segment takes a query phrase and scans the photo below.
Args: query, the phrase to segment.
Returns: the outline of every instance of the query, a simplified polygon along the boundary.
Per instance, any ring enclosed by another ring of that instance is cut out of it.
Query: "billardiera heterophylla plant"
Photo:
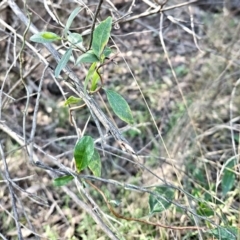
[[[63,31],[63,36],[60,36],[52,32],[43,32],[33,35],[30,39],[35,42],[40,43],[47,43],[61,40],[65,43],[64,46],[69,45],[58,64],[55,70],[55,76],[58,77],[72,56],[73,51],[82,52],[75,62],[76,65],[80,64],[91,64],[86,75],[84,82],[84,89],[85,93],[94,93],[99,89],[98,84],[100,80],[102,85],[103,83],[102,78],[99,72],[100,67],[104,65],[107,59],[113,51],[107,46],[110,36],[112,24],[112,18],[109,17],[100,23],[94,30],[92,36],[92,45],[86,49],[83,43],[83,39],[81,35],[77,33],[73,33],[70,31],[70,27],[74,19],[80,11],[80,8],[76,8],[71,14],[68,19],[65,27]],[[96,177],[101,176],[101,163],[100,156],[94,145],[94,139],[90,136],[83,136],[77,141],[73,152],[76,169],[78,173],[87,168],[89,168]],[[129,105],[121,95],[114,91],[104,88],[109,104],[116,115],[122,120],[129,124],[133,124],[133,117]],[[151,194],[149,197],[149,210],[150,214],[159,213],[170,207],[171,202],[155,196]],[[155,193],[165,197],[165,199],[173,199],[174,194],[174,190],[170,189],[165,186],[160,186],[155,189]],[[70,175],[66,175],[54,179],[54,186],[61,186],[65,185],[74,179],[74,176]],[[66,106],[79,103],[81,99],[71,95],[65,102]]]
[[[75,65],[84,64],[91,64],[84,81],[84,89],[85,93],[93,93],[97,91],[99,82],[103,85],[102,77],[99,71],[112,52],[110,48],[107,46],[110,36],[112,24],[112,18],[109,17],[103,21],[93,30],[92,38],[89,48],[85,48],[81,34],[72,32],[69,30],[74,19],[82,9],[77,7],[70,15],[63,30],[62,37],[52,32],[41,32],[32,36],[30,39],[34,42],[41,43],[50,43],[56,41],[60,41],[64,42],[64,46],[68,46],[57,66],[55,70],[55,76],[58,77],[69,61],[71,57],[74,58],[73,51],[77,54],[81,52],[80,56],[75,61]],[[100,156],[94,145],[94,141],[92,137],[88,136],[84,136],[77,141],[73,151],[77,173],[85,169],[89,168],[95,176],[101,176],[101,163]],[[154,194],[149,194],[149,214],[161,213],[171,206],[175,195],[175,190],[167,185],[165,186],[158,186],[154,188]],[[109,104],[116,115],[125,122],[130,124],[133,123],[133,118],[129,106],[123,97],[114,91],[104,88]],[[234,170],[234,166],[236,166],[235,159],[230,159],[224,166],[222,172],[223,177],[221,182],[223,194],[226,197],[228,193],[234,186],[236,178]],[[236,236],[238,233],[238,229],[232,226],[227,228],[218,227],[207,231],[216,237],[221,236],[221,239],[233,239],[233,232]],[[196,212],[200,215],[207,216],[214,216],[214,211],[204,202],[200,202]],[[73,180],[73,175],[66,175],[61,177],[54,179],[54,186],[62,186]],[[66,107],[72,104],[78,104],[81,99],[71,95],[65,102]]]
[[[112,52],[111,48],[107,46],[110,36],[112,25],[112,18],[110,17],[99,23],[97,27],[93,31],[92,40],[88,49],[84,46],[81,34],[70,31],[70,27],[74,19],[82,9],[77,7],[70,15],[66,23],[62,36],[60,36],[52,32],[46,31],[31,36],[30,40],[39,43],[49,43],[62,40],[67,47],[65,52],[59,62],[55,70],[55,77],[59,77],[59,76],[73,55],[73,50],[78,54],[79,52],[83,53],[76,59],[75,63],[76,65],[83,64],[91,64],[84,81],[84,89],[85,93],[94,93],[99,90],[98,85],[100,80],[103,85],[102,77],[99,72],[100,67],[103,65]],[[77,173],[88,167],[96,177],[101,175],[101,165],[100,156],[94,145],[94,141],[92,137],[88,136],[84,136],[77,141],[74,150],[74,156]],[[127,123],[132,124],[133,120],[132,114],[129,105],[123,97],[115,91],[104,88],[109,104],[114,112],[119,118]],[[74,176],[68,175],[54,179],[54,184],[57,186],[61,186],[66,184],[72,180]],[[66,107],[71,105],[69,104],[77,104],[81,99],[71,95],[65,102]],[[89,84],[90,88],[88,89]]]

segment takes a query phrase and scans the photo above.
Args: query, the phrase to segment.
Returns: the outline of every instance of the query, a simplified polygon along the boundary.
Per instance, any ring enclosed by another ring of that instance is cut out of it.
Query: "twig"
[[[168,1],[169,0],[164,0],[162,3],[157,0],[154,0],[156,4],[160,5],[162,7],[163,9],[163,7]]]
[[[191,0],[193,1],[178,4],[176,5],[164,8],[163,9],[161,5],[160,5],[154,9],[150,11],[144,12],[140,14],[134,16],[121,21],[118,23],[123,23],[135,20],[141,18],[145,17],[161,12],[169,11],[170,10],[181,7],[192,4],[193,3],[195,3],[199,1],[200,0]]]
[[[191,30],[182,24],[173,17],[169,15],[166,15],[167,19],[173,23],[176,24],[182,28],[183,30],[192,35],[194,39],[199,39],[202,37],[198,36],[194,31],[194,28],[191,29],[193,30]],[[191,23],[193,22],[191,18]]]
[[[51,1],[49,1],[43,0],[43,3],[46,10],[53,20],[59,24],[59,22],[55,15],[54,14],[50,9],[48,5],[49,2],[51,5]]]
[[[144,2],[148,5],[149,5],[150,8],[155,8],[156,7],[156,3],[155,5],[152,1],[148,0],[141,0]]]
[[[127,13],[131,13],[132,11],[132,9],[135,5],[135,0],[132,0],[132,3],[131,3],[129,8],[127,12]]]
[[[92,208],[82,201],[81,201],[77,195],[71,191],[66,187],[62,187],[62,188],[68,196],[72,198],[78,205],[88,213],[89,213],[94,220],[110,238],[111,239],[115,240],[119,240],[119,238],[109,229],[98,215],[94,213],[94,210]]]
[[[191,27],[193,33],[192,36],[193,34],[193,39],[196,46],[198,50],[202,53],[203,53],[205,52],[201,50],[198,43],[197,38],[198,38],[196,32],[195,34],[194,26],[194,22],[192,8],[191,6],[187,7],[189,8],[190,15]]]
[[[93,34],[94,32],[95,26],[97,19],[98,14],[101,8],[101,6],[103,2],[103,0],[99,0],[98,6],[97,7],[96,12],[94,16],[93,23],[91,27],[91,31],[90,42],[88,50],[90,50],[92,45],[93,38]]]
[[[7,238],[0,233],[0,237],[4,240],[7,240]]]
[[[38,237],[40,237],[40,239],[43,239],[44,237],[36,232],[35,232],[27,227],[23,224],[20,222],[20,225],[24,228],[29,231],[33,234]],[[14,217],[11,212],[10,212],[5,208],[3,206],[0,201],[0,206],[10,217],[14,219]]]
[[[40,100],[42,86],[46,70],[47,70],[48,66],[49,65],[46,65],[43,71],[39,84],[37,96],[36,102],[33,115],[32,126],[30,137],[30,151],[29,153],[30,161],[33,162],[33,143],[36,129],[37,123],[37,117],[38,111]]]
[[[14,67],[16,59],[15,59],[6,72],[5,76],[2,82],[2,85],[0,89],[0,107],[1,105],[0,112],[0,119],[2,119],[2,115],[3,101],[2,102],[3,96],[2,98],[3,94],[4,86],[5,86],[7,79],[8,76],[13,67]],[[1,20],[0,18],[0,22],[1,24]],[[19,54],[18,55],[19,57]]]
[[[18,234],[18,238],[19,240],[23,240],[23,238],[21,228],[19,221],[19,215],[17,209],[15,196],[12,185],[10,179],[10,175],[8,170],[8,166],[6,160],[3,150],[1,142],[0,143],[0,152],[3,162],[5,173],[6,174],[2,174],[5,179],[7,180],[7,184],[10,194],[12,205],[13,212],[14,216],[15,223],[17,230]]]
[[[24,60],[23,53],[26,43],[25,44],[26,38],[26,36],[28,32],[29,27],[31,23],[31,21],[29,13],[27,11],[28,21],[28,25],[27,23],[26,28],[23,34],[23,39],[22,44],[19,55],[19,73],[21,81],[25,89],[26,93],[27,96],[26,101],[25,107],[23,113],[23,135],[25,144],[27,143],[26,132],[26,118],[28,114],[29,102],[30,97],[30,93],[28,87],[28,86],[24,78],[23,77],[23,66]],[[24,2],[24,8],[27,12],[26,8],[26,0]]]

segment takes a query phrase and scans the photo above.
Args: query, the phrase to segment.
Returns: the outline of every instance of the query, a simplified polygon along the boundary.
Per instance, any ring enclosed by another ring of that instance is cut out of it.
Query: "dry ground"
[[[18,56],[21,50],[23,43],[19,37],[15,38],[15,32],[23,37],[26,27],[8,5],[8,1],[1,1],[0,6],[0,88],[0,139],[1,143],[0,220],[0,236],[4,239],[17,239],[18,234],[15,222],[11,196],[6,179],[8,171],[12,182],[23,239],[109,239],[109,235],[103,230],[81,206],[76,198],[92,209],[96,208],[92,213],[100,216],[106,226],[116,235],[116,239],[238,239],[237,232],[239,224],[239,127],[240,97],[239,93],[240,65],[240,17],[227,10],[215,13],[205,11],[195,5],[180,6],[165,12],[162,19],[159,13],[114,25],[110,45],[116,45],[120,52],[113,61],[104,67],[103,74],[105,87],[118,91],[128,101],[133,113],[135,124],[127,127],[113,115],[109,116],[117,125],[137,153],[140,165],[136,164],[136,158],[122,151],[117,143],[109,136],[106,140],[103,153],[100,143],[95,145],[101,153],[102,167],[102,181],[91,181],[106,194],[108,201],[122,202],[119,206],[111,205],[115,210],[126,217],[132,217],[177,227],[196,226],[204,229],[196,230],[173,230],[132,221],[116,218],[109,210],[100,193],[83,181],[73,182],[62,188],[53,187],[52,178],[60,174],[53,170],[62,167],[72,169],[73,148],[77,140],[76,129],[70,125],[68,118],[68,110],[64,105],[64,99],[50,72],[46,71],[42,83],[40,100],[37,97],[44,67],[34,52],[26,45],[22,52],[24,63],[20,62]],[[59,17],[60,22],[64,24],[70,14],[78,5],[82,5],[83,9],[73,23],[74,31],[81,33],[92,26],[91,11],[95,11],[97,1],[86,1],[85,7],[83,2],[64,0],[49,4],[51,11]],[[117,19],[131,9],[133,17],[146,11],[150,5],[155,6],[154,1],[139,1],[119,0],[103,2],[99,17],[101,21],[111,14],[113,19]],[[62,27],[53,20],[42,1],[27,1],[28,10],[31,14],[31,21],[41,31],[47,30],[61,34]],[[143,191],[164,185],[173,192],[172,205],[160,213],[149,214],[148,200],[150,194]],[[88,120],[90,114],[87,108],[78,111],[74,114],[77,127],[82,131],[86,126],[86,134],[96,139],[100,137],[94,119]],[[52,68],[56,67],[56,62],[49,54],[43,45],[31,43],[50,64]],[[42,168],[31,163],[31,156],[25,146],[26,142],[29,146],[34,142],[33,154],[50,169]],[[106,114],[106,97],[103,91],[93,97]],[[87,70],[83,67],[77,67],[70,64],[79,78],[83,81]],[[34,139],[31,138],[35,110],[38,103],[37,124]],[[139,187],[138,191],[116,184],[112,184],[111,180],[121,183],[132,184]],[[71,91],[65,84],[64,80],[59,80],[60,89],[71,95]],[[165,8],[172,7],[185,1],[168,1]],[[25,14],[24,3],[19,0],[15,2]],[[27,42],[32,34],[29,30],[26,34]],[[89,42],[89,36],[85,36],[85,42]],[[23,73],[26,88],[21,79]],[[92,175],[87,170],[83,174]],[[228,232],[229,228],[235,236]],[[215,229],[214,233],[208,231]]]

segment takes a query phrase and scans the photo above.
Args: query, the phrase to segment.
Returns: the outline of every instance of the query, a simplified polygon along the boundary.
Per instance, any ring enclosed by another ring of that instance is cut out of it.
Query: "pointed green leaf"
[[[100,177],[101,175],[101,163],[100,156],[97,150],[95,149],[94,148],[94,153],[91,160],[90,161],[88,166],[89,168],[92,172],[94,176]]]
[[[61,39],[61,37],[56,34],[52,32],[42,32],[41,35],[44,39],[51,40],[52,41]]]
[[[106,57],[108,57],[112,52],[111,48],[107,47],[106,46],[103,52],[103,55]]]
[[[220,227],[206,231],[209,233],[213,235],[216,239],[227,240],[240,239],[237,237],[240,237],[238,231],[240,230],[236,227],[226,227],[226,228],[218,226]]]
[[[84,136],[79,140],[75,146],[74,151],[74,157],[77,170],[79,172],[87,167],[88,167],[89,164],[93,156],[94,152],[94,142],[91,136]]]
[[[235,160],[236,159],[232,159],[225,167],[223,171],[223,176],[221,184],[222,188],[222,192],[224,196],[231,190],[234,185],[235,181],[235,173],[232,171],[230,170],[234,170]]]
[[[91,91],[95,91],[97,87],[97,84],[100,78],[98,73],[96,70],[93,74],[92,79],[91,89],[90,87]]]
[[[54,186],[63,186],[65,185],[74,179],[75,178],[71,175],[67,175],[57,178],[55,178],[53,182]]]
[[[100,59],[101,55],[102,54],[105,47],[108,42],[110,35],[112,24],[112,19],[113,18],[109,17],[108,18],[100,23],[96,28],[93,33],[93,35],[92,48],[96,56]]]
[[[64,106],[66,106],[70,104],[76,104],[78,103],[83,99],[79,98],[73,96],[71,96],[64,102]]]
[[[62,70],[62,68],[63,70],[69,60],[72,54],[72,48],[69,48],[62,57],[57,66],[55,70],[55,77],[58,77],[60,74]]]
[[[35,34],[32,36],[30,38],[31,41],[39,43],[47,43],[52,42],[58,40],[62,39],[61,38],[61,37],[54,33],[50,32],[42,32]]]
[[[64,28],[64,32],[67,32],[69,29],[75,17],[77,16],[81,9],[81,7],[77,7],[77,8],[73,10],[73,11],[70,15],[66,23],[65,30]]]
[[[210,208],[212,207],[210,206],[205,202],[199,202],[199,205],[197,209],[197,213],[201,216],[204,216],[209,217],[214,215],[215,213],[213,209],[214,208]]]
[[[105,90],[107,95],[107,98],[111,107],[116,115],[122,120],[130,124],[131,124],[134,122],[130,108],[128,104],[124,98],[119,94],[114,91],[110,90]]]
[[[84,81],[84,91],[86,94],[86,91],[88,84],[94,73],[96,69],[96,63],[93,63],[90,67],[88,71],[87,75]]]
[[[80,63],[90,63],[99,62],[99,60],[92,50],[89,51],[83,54],[77,59],[76,64],[77,66]]]
[[[83,40],[81,35],[77,33],[70,33],[67,37],[68,41],[72,44],[73,44],[74,47],[79,47],[77,48],[83,49]]]
[[[149,197],[149,204],[150,212],[151,214],[157,212],[162,212],[166,210],[166,209],[170,207],[171,203],[172,202],[168,202],[174,199],[174,190],[168,187],[164,186],[158,186],[160,187],[156,187],[154,191],[155,193],[163,197],[169,201],[168,201],[165,200],[159,197],[159,198],[152,194]]]

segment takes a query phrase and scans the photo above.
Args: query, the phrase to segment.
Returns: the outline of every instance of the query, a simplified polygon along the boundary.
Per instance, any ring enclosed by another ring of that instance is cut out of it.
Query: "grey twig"
[[[0,237],[4,240],[7,240],[7,238],[3,235],[0,233]]]
[[[119,239],[106,225],[100,217],[96,213],[95,215],[94,209],[79,199],[79,198],[76,194],[71,191],[66,186],[62,187],[62,188],[68,196],[69,196],[83,209],[88,213],[89,213],[96,223],[101,226],[104,231],[108,236],[109,238],[115,240],[119,240]]]
[[[134,16],[130,17],[126,19],[124,19],[118,23],[122,23],[131,21],[141,18],[156,14],[160,12],[164,12],[177,8],[192,4],[193,3],[195,3],[199,1],[200,0],[194,0],[187,2],[178,4],[168,7],[163,8],[163,5],[159,5],[155,8],[153,10],[144,12]]]
[[[2,173],[3,178],[5,178],[7,182],[7,184],[10,194],[12,205],[13,212],[14,216],[15,223],[17,230],[18,234],[18,238],[19,240],[23,240],[23,238],[21,228],[19,221],[19,215],[17,209],[15,196],[13,188],[11,183],[10,176],[8,169],[8,167],[4,153],[1,142],[0,145],[0,152],[2,159],[4,167],[4,172],[6,173]]]
[[[33,143],[36,129],[37,123],[37,116],[39,107],[41,92],[43,82],[46,70],[47,70],[48,66],[49,65],[46,65],[43,71],[43,73],[41,77],[39,85],[38,90],[37,96],[36,103],[34,110],[33,118],[32,123],[32,128],[30,138],[30,150],[29,154],[30,158],[30,161],[33,162]]]

